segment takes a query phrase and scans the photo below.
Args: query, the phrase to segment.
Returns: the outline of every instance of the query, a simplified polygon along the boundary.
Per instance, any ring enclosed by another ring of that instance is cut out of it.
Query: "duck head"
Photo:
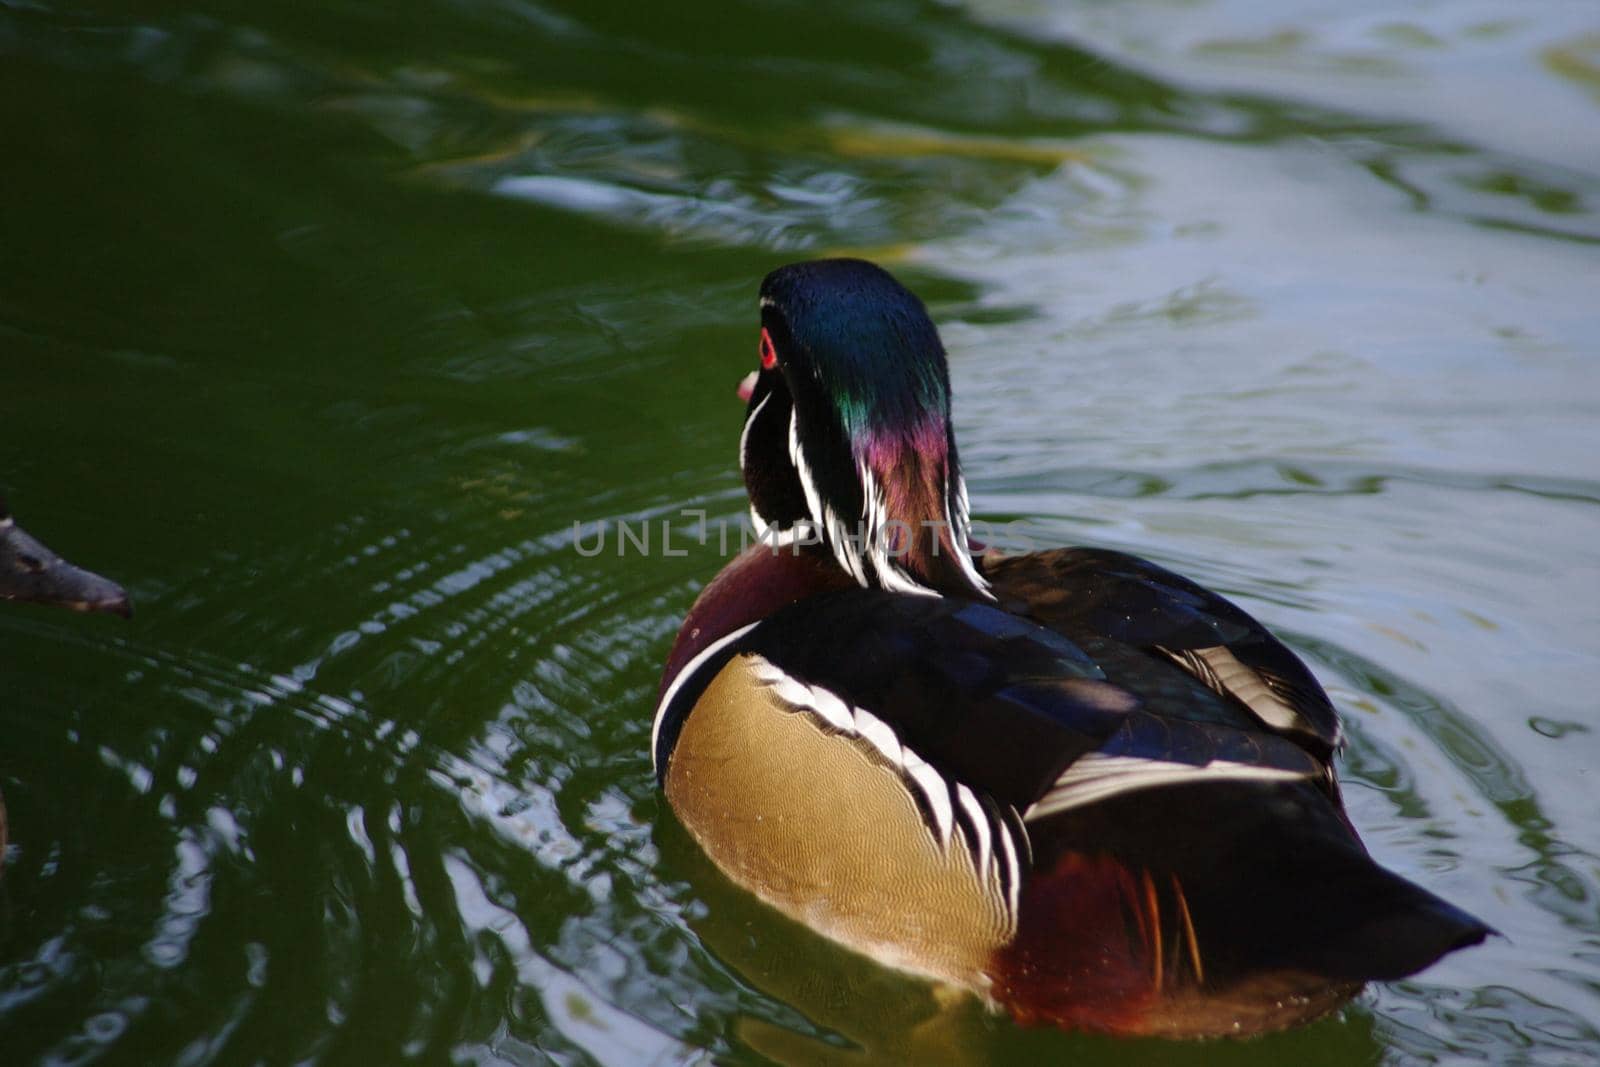
[[[940,338],[921,301],[879,266],[856,259],[831,259],[787,265],[766,276],[760,291],[760,366],[750,392],[739,454],[757,532],[778,542],[817,535],[838,562],[860,585],[901,592],[988,597],[987,585],[974,566],[968,543],[968,503],[950,420],[951,401],[947,359]]]
[[[127,593],[114,582],[67,562],[21,528],[10,515],[4,498],[0,496],[0,600],[12,600],[61,605],[75,610],[105,612],[131,617],[132,609]]]

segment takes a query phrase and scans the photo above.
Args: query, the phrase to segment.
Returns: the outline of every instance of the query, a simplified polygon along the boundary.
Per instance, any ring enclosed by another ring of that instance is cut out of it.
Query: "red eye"
[[[760,344],[760,359],[763,369],[773,369],[777,364],[777,358],[774,346],[767,330],[763,328],[761,333]]]

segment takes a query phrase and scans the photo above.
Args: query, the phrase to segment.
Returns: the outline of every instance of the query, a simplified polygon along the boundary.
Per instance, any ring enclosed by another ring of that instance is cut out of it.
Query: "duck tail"
[[[1296,1025],[1333,1009],[1367,981],[1396,979],[1418,972],[1450,951],[1478,943],[1494,931],[1480,920],[1372,861],[1334,800],[1312,784],[1237,784],[1152,790],[1116,799],[1033,826],[1036,864],[1021,902],[1017,935],[993,960],[994,998],[1022,1020],[1116,1033],[1191,1036],[1256,1033]]]
[[[1302,903],[1293,910],[1267,907],[1266,914],[1285,937],[1308,918],[1315,921],[1303,943],[1280,950],[1278,954],[1311,971],[1333,978],[1360,981],[1401,979],[1425,969],[1447,953],[1482,942],[1494,930],[1476,917],[1383,867],[1362,850],[1325,856],[1325,863],[1295,879]]]

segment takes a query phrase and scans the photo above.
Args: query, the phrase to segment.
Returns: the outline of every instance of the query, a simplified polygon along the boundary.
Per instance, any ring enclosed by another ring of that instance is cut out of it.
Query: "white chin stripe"
[[[752,426],[774,394],[770,391],[749,415],[746,420],[742,429],[739,444],[739,459],[741,471],[747,470],[747,451],[748,439]]]
[[[1081,757],[1064,771],[1049,791],[1024,812],[1024,821],[1031,821],[1109,799],[1128,792],[1171,785],[1231,781],[1282,782],[1310,779],[1310,775],[1302,772],[1217,760],[1201,765],[1140,758],[1089,753]]]

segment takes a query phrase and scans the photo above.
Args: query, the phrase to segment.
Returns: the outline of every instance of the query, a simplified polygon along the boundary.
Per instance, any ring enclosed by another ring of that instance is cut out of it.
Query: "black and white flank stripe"
[[[958,837],[964,845],[981,883],[1002,902],[1009,925],[1016,922],[1022,878],[1032,857],[1026,831],[1018,812],[963,784],[948,779],[907,745],[890,725],[861,707],[853,707],[829,690],[797,680],[763,657],[753,656],[752,677],[794,712],[809,714],[836,734],[865,741],[903,780],[922,813],[928,832],[945,855]]]

